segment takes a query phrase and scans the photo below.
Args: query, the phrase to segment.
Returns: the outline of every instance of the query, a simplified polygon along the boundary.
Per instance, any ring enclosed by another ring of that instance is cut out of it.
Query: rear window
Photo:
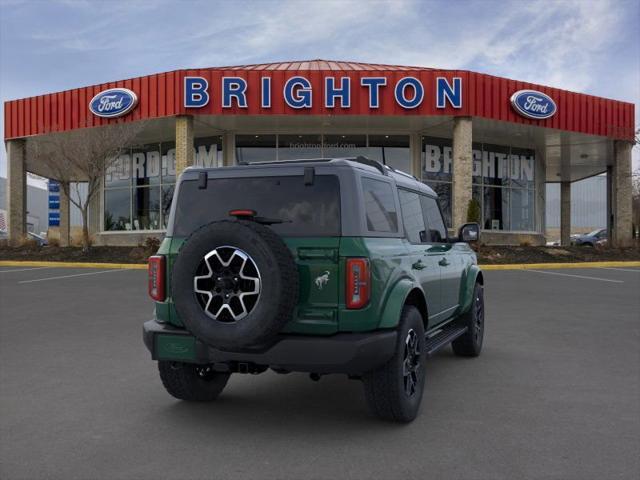
[[[269,225],[280,236],[340,236],[340,202],[339,179],[334,175],[316,175],[312,185],[305,185],[303,176],[209,179],[207,189],[199,189],[197,180],[183,182],[180,187],[173,222],[173,236],[180,237],[188,236],[196,229],[213,221],[234,218],[229,216],[229,211],[237,209],[250,209],[256,211],[258,216],[283,220],[284,223]]]

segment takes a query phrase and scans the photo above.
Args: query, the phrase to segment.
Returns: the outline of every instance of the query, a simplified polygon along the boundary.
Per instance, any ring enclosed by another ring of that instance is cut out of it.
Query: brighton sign
[[[101,92],[93,97],[89,104],[89,108],[94,115],[104,118],[114,118],[124,116],[136,107],[138,100],[137,95],[131,90],[123,88],[112,88]]]
[[[519,90],[512,95],[510,101],[515,111],[526,118],[542,120],[552,117],[557,112],[557,106],[551,97],[541,92],[533,90]]]
[[[339,78],[328,76],[323,79],[323,89],[321,101],[325,108],[350,108],[352,96],[356,94],[356,89],[363,91],[368,99],[368,105],[370,109],[380,108],[383,91],[387,86],[392,90],[396,104],[405,109],[414,109],[420,106],[425,98],[425,89],[423,83],[417,78],[410,76],[401,77],[392,84],[387,77],[361,77],[357,85],[352,85],[352,78],[344,76]],[[294,76],[285,81],[282,90],[282,96],[286,105],[294,109],[311,109],[317,101],[314,97],[314,92],[311,81],[303,76]],[[241,77],[222,77],[220,88],[220,101],[222,108],[248,108],[249,85],[247,80]],[[217,89],[211,89],[206,78],[197,76],[185,76],[184,81],[184,89],[183,104],[185,108],[195,109],[204,107],[209,104],[212,94]],[[454,108],[462,108],[462,77],[451,78],[437,77],[435,84],[435,93],[436,107],[445,109],[448,105]],[[272,77],[261,77],[259,84],[259,99],[261,107],[267,109],[272,107]]]

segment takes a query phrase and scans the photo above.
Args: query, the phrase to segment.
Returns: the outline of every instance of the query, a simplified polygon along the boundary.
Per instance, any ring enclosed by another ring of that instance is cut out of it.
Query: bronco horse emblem
[[[322,275],[318,276],[315,280],[315,283],[319,290],[322,290],[324,286],[328,283],[329,279],[330,272],[329,271],[325,271]]]

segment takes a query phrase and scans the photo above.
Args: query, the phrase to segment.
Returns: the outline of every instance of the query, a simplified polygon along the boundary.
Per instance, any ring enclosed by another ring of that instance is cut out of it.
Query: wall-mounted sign
[[[312,109],[317,102],[327,109],[340,108],[347,109],[351,108],[353,97],[359,98],[364,94],[368,99],[368,109],[376,109],[380,108],[385,96],[393,96],[396,104],[405,109],[410,110],[419,107],[425,98],[433,100],[436,108],[462,108],[462,77],[447,78],[438,76],[435,80],[435,92],[426,92],[422,81],[416,77],[408,76],[395,79],[385,77],[371,76],[361,77],[352,82],[352,78],[347,76],[338,77],[328,76],[322,78],[321,91],[318,91],[318,82],[315,88],[311,80],[303,76],[296,76],[286,79],[279,93],[273,92],[272,78],[267,76],[257,79],[247,79],[240,77],[222,77],[220,89],[210,89],[208,80],[204,77],[188,76],[184,78],[184,90],[183,105],[187,108],[202,108],[209,104],[213,93],[219,93],[220,97],[215,100],[223,109],[236,107],[241,108],[248,108],[248,101],[252,91],[258,93],[255,97],[262,109],[271,109],[274,93],[281,99],[284,105],[294,109]]]
[[[137,95],[131,90],[123,88],[112,88],[101,92],[92,98],[89,104],[89,109],[94,115],[105,118],[113,118],[125,115],[136,107],[138,100]]]
[[[540,120],[552,117],[557,112],[557,107],[553,99],[544,93],[532,90],[519,90],[512,95],[510,100],[513,107],[520,115],[527,118]]]

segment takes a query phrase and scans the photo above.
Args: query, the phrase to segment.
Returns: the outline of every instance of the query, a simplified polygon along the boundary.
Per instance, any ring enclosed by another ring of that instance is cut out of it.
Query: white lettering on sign
[[[524,107],[527,110],[531,112],[542,113],[548,113],[548,109],[549,105],[543,98],[532,95],[526,96],[526,101]],[[545,102],[542,104],[539,102]]]
[[[486,150],[474,149],[472,153],[472,174],[475,178],[480,176],[490,179],[506,179],[511,178],[512,180],[534,182],[535,155],[529,155],[509,154],[501,152],[494,152]],[[425,173],[449,175],[452,173],[452,148],[448,146],[431,145],[427,143],[424,147],[423,158],[423,169]]]
[[[337,77],[329,76],[323,78],[324,92],[324,108],[329,109],[337,108],[337,100],[340,100],[340,108],[347,109],[351,108],[351,97],[361,94],[356,89],[363,89],[368,96],[368,108],[373,109],[379,108],[382,103],[382,95],[394,96],[396,104],[406,109],[413,109],[419,107],[425,98],[433,98],[436,109],[445,109],[449,105],[457,110],[463,107],[463,77],[438,77],[429,88],[435,87],[434,92],[425,92],[425,86],[419,78],[408,76],[399,78],[386,89],[389,78],[361,76],[359,84],[352,88],[350,76]],[[231,108],[234,102],[241,108],[247,108],[251,99],[260,97],[260,108],[271,108],[272,92],[272,77],[262,77],[259,83],[243,77],[229,77],[223,76],[219,100],[223,109]],[[308,77],[298,75],[285,80],[283,86],[283,103],[293,109],[311,109],[313,106],[314,86]],[[183,105],[187,108],[204,108],[216,92],[209,89],[209,82],[207,78],[198,76],[184,76]],[[254,96],[250,90],[259,90]]]
[[[105,95],[99,99],[99,104],[97,108],[99,112],[108,112],[116,110],[121,109],[123,105],[123,97],[120,97],[118,101],[113,99],[118,98],[118,95]]]
[[[162,174],[163,177],[174,177],[176,172],[175,165],[176,159],[175,148],[170,148],[163,156],[159,150],[141,151],[122,154],[115,160],[107,170],[105,177],[105,182],[107,186],[111,183],[130,180],[132,176],[136,179],[154,178]],[[222,167],[222,152],[218,150],[218,144],[200,145],[194,148],[195,165],[206,167]]]

